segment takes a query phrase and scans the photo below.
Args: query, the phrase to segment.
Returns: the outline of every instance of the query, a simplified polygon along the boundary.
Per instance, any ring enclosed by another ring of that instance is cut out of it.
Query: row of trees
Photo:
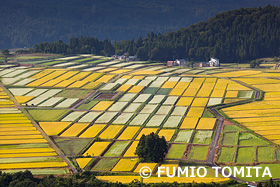
[[[150,33],[144,38],[140,37],[136,40],[115,41],[113,45],[108,39],[100,41],[96,38],[89,37],[71,38],[69,44],[66,44],[61,41],[50,43],[42,43],[35,46],[35,52],[46,52],[70,54],[85,53],[89,53],[109,56],[115,53],[120,55],[126,52],[130,55],[135,55],[142,60],[165,61],[177,58],[185,58],[191,60],[198,60],[203,61],[212,56],[219,58],[224,62],[241,61],[247,61],[259,58],[280,55],[280,8],[268,5],[262,8],[243,8],[218,14],[207,21],[198,23],[187,28],[183,28],[178,31],[161,34]]]
[[[71,38],[69,43],[67,44],[60,40],[57,42],[47,42],[36,44],[34,48],[34,52],[52,53],[61,54],[69,54],[67,55],[74,54],[92,54],[108,56],[114,54],[115,50],[111,42],[107,39],[100,41],[99,39],[92,37],[83,37],[81,36],[80,38],[74,37]]]

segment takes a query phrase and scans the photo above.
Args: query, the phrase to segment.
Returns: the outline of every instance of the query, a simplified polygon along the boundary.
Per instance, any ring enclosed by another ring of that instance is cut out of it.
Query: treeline
[[[113,48],[108,40],[100,41],[95,38],[71,38],[70,44],[63,44],[61,41],[53,43],[43,43],[35,46],[35,51],[40,52],[49,52],[70,54],[81,53],[91,53],[96,54],[111,55],[115,53],[120,55],[126,52],[130,55],[135,55],[141,60],[165,61],[180,58],[185,58],[191,60],[198,60],[203,61],[207,60],[212,56],[219,58],[222,62],[245,61],[266,57],[276,56],[280,56],[280,8],[268,5],[264,7],[240,9],[221,13],[216,15],[205,22],[200,22],[187,28],[183,28],[178,31],[161,34],[149,33],[143,40],[140,36],[137,40],[129,40],[114,42]]]
[[[95,173],[87,171],[83,173],[79,174],[75,174],[71,176],[65,177],[55,177],[52,175],[42,178],[34,178],[31,172],[27,170],[23,172],[19,172],[12,174],[4,173],[0,171],[0,187],[8,187],[6,186],[13,187],[62,187],[60,186],[67,187],[141,187],[199,187],[221,187],[243,185],[237,182],[232,180],[226,182],[220,183],[210,183],[206,184],[202,183],[186,183],[180,184],[175,182],[173,183],[165,183],[147,184],[143,184],[139,181],[134,181],[128,184],[104,182],[96,179]]]
[[[82,37],[82,36],[79,38],[73,37],[71,38],[69,43],[67,44],[60,40],[57,42],[46,42],[38,44],[36,44],[34,48],[34,52],[52,53],[61,54],[69,54],[67,55],[76,54],[92,54],[108,56],[114,54],[115,50],[111,42],[107,39],[103,40],[105,41],[100,41],[99,39],[91,37]]]

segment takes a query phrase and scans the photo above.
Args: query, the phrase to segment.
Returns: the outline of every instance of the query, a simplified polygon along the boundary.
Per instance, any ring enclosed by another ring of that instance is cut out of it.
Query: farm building
[[[212,57],[211,58],[209,62],[210,67],[219,66],[219,59]]]
[[[186,60],[184,59],[177,59],[174,61],[167,61],[167,66],[186,66]]]

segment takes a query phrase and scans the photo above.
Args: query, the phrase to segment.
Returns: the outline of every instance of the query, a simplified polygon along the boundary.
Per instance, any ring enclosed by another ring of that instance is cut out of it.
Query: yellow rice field
[[[114,102],[115,101],[101,101],[95,105],[91,110],[102,111],[104,111],[110,107]]]
[[[54,135],[58,135],[61,131],[71,124],[71,122],[40,122],[39,124],[46,134],[50,136]]]
[[[201,118],[199,121],[198,125],[197,125],[196,129],[207,130],[212,130],[214,127],[216,122],[216,118]]]
[[[162,86],[161,88],[174,88],[177,83],[177,81],[166,81]]]
[[[1,149],[1,153],[0,154],[8,154],[23,153],[36,153],[43,152],[41,153],[48,152],[53,152],[55,151],[51,148],[29,148],[15,149],[9,148],[11,149]]]
[[[127,91],[131,86],[132,88],[132,85],[129,85],[125,84],[121,86],[116,90],[119,92],[123,92]]]
[[[144,88],[144,86],[134,86],[127,92],[130,93],[137,93],[141,92]]]
[[[209,98],[195,98],[193,101],[193,102],[191,106],[204,107],[207,105]]]
[[[48,168],[57,167],[67,167],[68,165],[64,162],[34,162],[30,163],[12,163],[4,164],[0,164],[0,169],[12,169],[29,168],[45,168],[50,167]]]
[[[160,130],[158,134],[160,138],[161,137],[164,136],[166,140],[166,141],[170,141],[172,137],[175,132],[175,130],[163,129],[161,130]]]
[[[190,106],[194,98],[192,97],[181,97],[177,103],[176,106]]]
[[[181,127],[180,125],[180,129],[195,129],[196,126],[199,119],[198,117],[185,117],[184,122],[183,120]]]
[[[131,171],[137,162],[137,159],[120,159],[120,160],[112,170],[113,171]]]
[[[111,125],[103,131],[100,135],[99,137],[102,139],[113,139],[120,131],[124,126],[122,125]]]
[[[85,166],[93,159],[91,158],[77,158],[76,160],[78,164],[81,169],[85,168]]]
[[[228,98],[237,98],[238,94],[238,91],[227,91],[225,97]]]
[[[124,156],[125,157],[135,157],[138,156],[134,154],[136,150],[137,146],[139,142],[140,141],[134,141],[132,144],[125,153]]]
[[[104,124],[94,124],[94,125],[88,128],[84,133],[79,136],[79,137],[88,138],[92,138],[96,136],[106,125]]]
[[[159,129],[155,128],[143,128],[137,137],[136,140],[139,140],[143,134],[146,135],[148,135],[153,132],[156,133],[156,131]]]
[[[18,103],[23,104],[21,103],[25,103],[34,98],[34,96],[15,96],[15,100],[16,99]]]
[[[141,127],[127,127],[124,131],[118,138],[118,139],[123,140],[129,140],[133,138],[136,133],[137,133],[140,128]]]
[[[90,124],[88,123],[74,123],[74,124],[61,134],[61,136],[76,136]]]
[[[202,107],[190,107],[189,112],[187,114],[188,117],[201,117],[204,111],[204,108]]]
[[[95,156],[99,156],[107,147],[111,142],[94,142],[92,146],[82,155],[86,156],[88,155]]]

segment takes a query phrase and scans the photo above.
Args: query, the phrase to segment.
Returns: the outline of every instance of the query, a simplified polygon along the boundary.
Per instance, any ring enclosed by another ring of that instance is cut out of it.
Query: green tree
[[[2,55],[6,56],[10,54],[9,50],[7,49],[2,49],[1,52]]]
[[[135,154],[137,154],[140,159],[140,162],[159,162],[163,161],[164,157],[168,150],[168,146],[166,141],[164,137],[160,138],[157,134],[152,133],[148,135],[142,135],[136,149]]]

